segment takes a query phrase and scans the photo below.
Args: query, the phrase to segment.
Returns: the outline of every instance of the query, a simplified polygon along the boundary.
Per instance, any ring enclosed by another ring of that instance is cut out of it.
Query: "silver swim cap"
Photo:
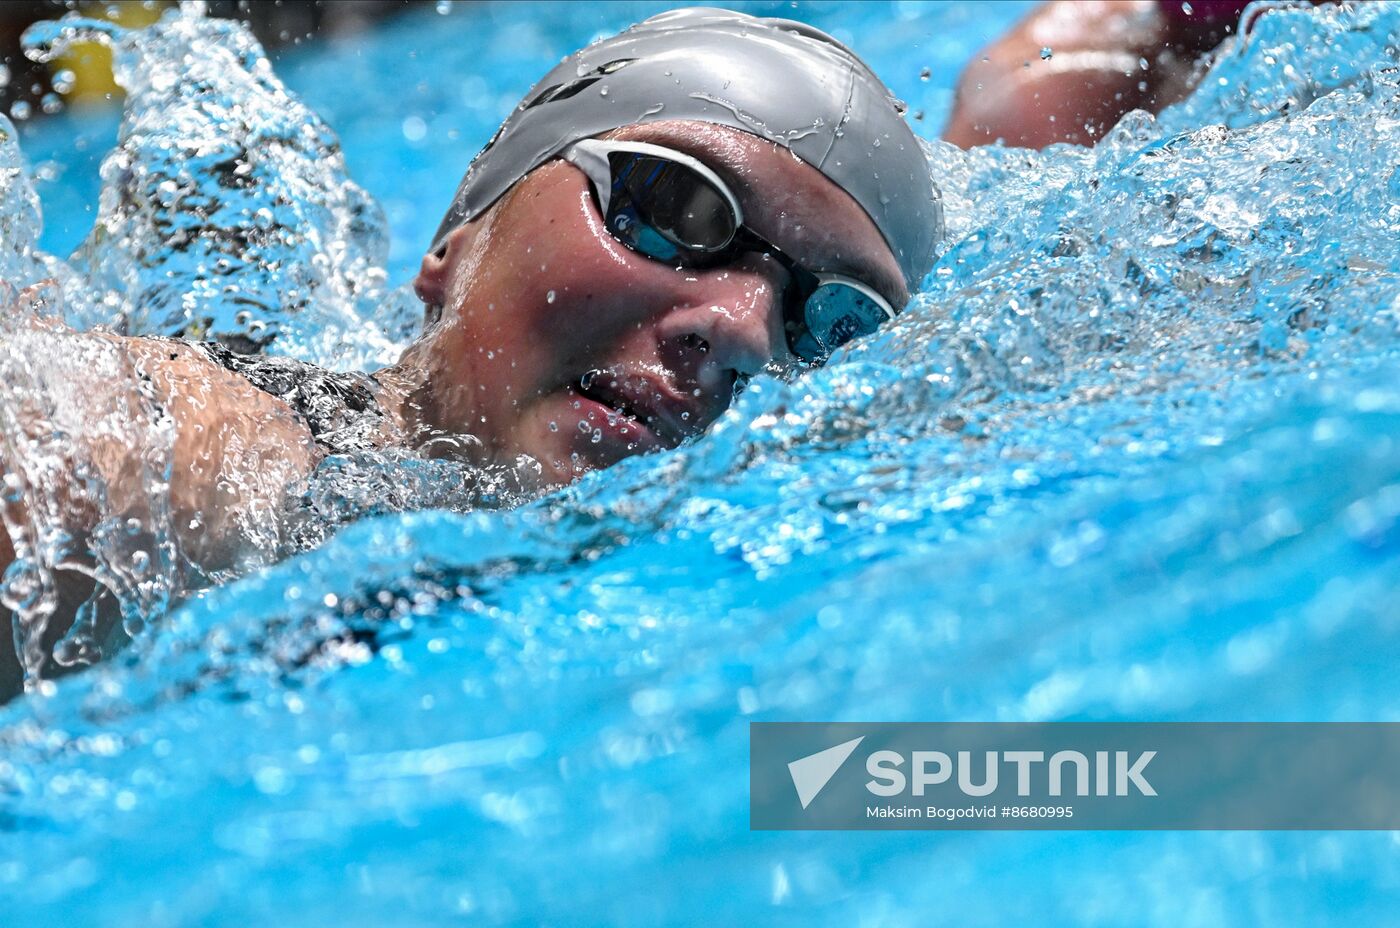
[[[856,54],[821,31],[797,22],[702,7],[663,13],[569,56],[537,83],[471,165],[429,250],[436,250],[453,230],[479,215],[525,175],[576,141],[627,126],[669,119],[697,120],[735,128],[783,145],[846,191],[870,216],[898,260],[908,285],[913,290],[932,266],[934,247],[943,235],[942,210],[922,145],[902,117],[903,107]]]

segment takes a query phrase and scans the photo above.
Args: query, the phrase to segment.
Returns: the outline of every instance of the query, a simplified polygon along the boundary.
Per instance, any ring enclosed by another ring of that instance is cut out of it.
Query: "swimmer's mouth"
[[[701,429],[689,423],[698,422],[695,413],[687,409],[668,387],[655,378],[641,374],[622,374],[612,371],[594,370],[587,373],[571,386],[579,395],[617,412],[620,416],[633,420],[652,432],[666,447],[675,447]]]

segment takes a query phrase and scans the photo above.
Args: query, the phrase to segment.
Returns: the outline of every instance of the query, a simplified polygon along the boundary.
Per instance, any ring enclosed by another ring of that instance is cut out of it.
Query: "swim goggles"
[[[789,348],[796,357],[810,365],[822,364],[832,352],[854,338],[869,334],[897,314],[890,303],[868,286],[846,276],[810,272],[744,225],[739,200],[713,170],[694,158],[674,150],[646,143],[584,139],[563,150],[562,156],[587,174],[609,233],[628,248],[651,259],[680,267],[714,267],[728,262],[747,252],[768,253],[782,263],[793,279],[784,302],[784,328]]]

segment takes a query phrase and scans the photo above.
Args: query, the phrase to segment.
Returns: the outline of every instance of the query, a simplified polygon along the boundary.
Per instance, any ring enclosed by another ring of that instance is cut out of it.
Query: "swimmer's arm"
[[[977,55],[960,77],[953,111],[942,137],[963,149],[1000,140],[1012,147],[1042,148],[1056,142],[1092,145],[1133,108],[1157,112],[1188,95],[1195,61],[1224,37],[1224,25],[1213,29],[1184,25],[1163,15],[1154,0],[1057,0],[1041,5],[1017,27]],[[1049,58],[1041,58],[1045,48],[1051,49]]]
[[[182,343],[96,334],[69,336],[115,346],[130,361],[131,382],[91,385],[113,390],[139,390],[170,418],[172,432],[169,501],[177,545],[186,559],[208,575],[231,570],[247,561],[275,555],[285,495],[312,471],[317,456],[308,427],[281,401],[253,388],[247,381],[213,363],[198,350]],[[137,459],[154,451],[157,459],[164,449],[150,447],[157,433],[138,421],[125,436],[98,431],[75,438],[74,461],[85,459],[99,471],[111,512],[140,514],[149,511],[149,478]],[[55,499],[81,549],[99,517],[79,487],[75,474],[60,470],[46,474],[45,493]],[[56,571],[55,578],[60,604],[45,637],[48,648],[69,628],[76,609],[93,590],[93,581],[81,569]],[[8,622],[0,625],[0,703],[18,690],[19,666],[9,642]],[[12,564],[17,554],[9,531],[0,526],[0,574]],[[22,502],[10,502],[6,517],[21,533],[30,529],[30,517]],[[19,427],[44,427],[38,420]],[[0,465],[10,470],[0,451]]]

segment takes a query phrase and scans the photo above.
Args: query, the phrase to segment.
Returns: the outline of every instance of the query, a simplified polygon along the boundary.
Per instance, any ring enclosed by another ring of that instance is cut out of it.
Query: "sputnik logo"
[[[827,784],[863,740],[862,736],[788,763],[788,768],[802,807],[804,811]]]

